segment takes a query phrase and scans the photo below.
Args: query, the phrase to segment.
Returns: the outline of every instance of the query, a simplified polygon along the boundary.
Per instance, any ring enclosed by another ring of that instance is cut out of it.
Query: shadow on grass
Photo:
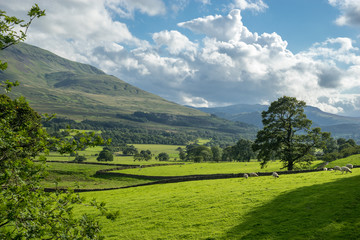
[[[270,202],[255,209],[247,214],[240,224],[228,231],[222,239],[314,239],[319,240],[324,239],[360,239],[360,175],[355,177],[345,178],[334,182],[300,188],[277,197]]]

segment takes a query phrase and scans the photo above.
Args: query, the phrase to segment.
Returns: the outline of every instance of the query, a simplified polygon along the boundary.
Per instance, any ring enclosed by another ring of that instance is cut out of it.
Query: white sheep
[[[344,170],[347,174],[348,172],[352,173],[352,172],[348,167],[345,166],[341,167],[342,174],[343,172],[344,174]]]
[[[323,169],[324,171],[328,171],[328,168],[324,167]]]
[[[279,176],[277,172],[273,172],[272,175],[273,177],[278,178],[279,178]]]
[[[347,164],[346,167],[350,168],[348,169],[353,169],[353,165],[352,164]]]
[[[253,172],[249,174],[251,178],[252,177],[258,177],[258,175],[254,172]]]
[[[340,166],[336,166],[332,169],[335,171],[338,171],[336,170],[341,171],[341,167]]]
[[[249,177],[248,174],[247,175],[246,173],[242,176],[247,179]]]

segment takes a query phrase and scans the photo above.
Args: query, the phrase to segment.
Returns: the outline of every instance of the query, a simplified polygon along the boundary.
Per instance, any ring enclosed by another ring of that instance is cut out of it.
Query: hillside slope
[[[107,118],[112,119],[116,114],[123,113],[132,113],[137,111],[166,113],[179,115],[192,116],[207,116],[208,114],[170,102],[160,97],[137,88],[113,76],[107,75],[102,71],[92,66],[67,60],[47,51],[34,46],[22,43],[6,49],[0,52],[0,58],[8,63],[8,69],[4,72],[0,72],[0,81],[7,79],[13,81],[17,80],[21,83],[20,87],[14,89],[12,94],[19,95],[24,95],[30,102],[32,107],[41,112],[52,113],[56,113],[60,116],[68,117],[79,120],[86,119],[98,119],[103,120]]]
[[[12,96],[25,96],[32,107],[40,113],[57,114],[57,121],[50,124],[46,127],[62,128],[69,124],[74,128],[107,130],[102,132],[103,137],[111,137],[119,143],[127,142],[136,143],[185,143],[198,137],[211,138],[219,142],[223,142],[225,138],[227,142],[233,142],[240,138],[254,138],[258,127],[242,123],[237,123],[216,117],[196,109],[179,105],[147,92],[133,86],[92,66],[67,60],[43,49],[22,43],[0,51],[0,59],[8,63],[8,69],[0,74],[0,81],[7,79],[20,82],[20,86],[13,89]]]

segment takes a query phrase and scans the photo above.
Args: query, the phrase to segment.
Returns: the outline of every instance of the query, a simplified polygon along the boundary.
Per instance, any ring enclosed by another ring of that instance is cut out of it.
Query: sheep
[[[272,175],[273,177],[278,178],[279,178],[279,176],[277,172],[273,172]]]
[[[341,171],[341,170],[340,166],[336,166],[332,169],[335,171],[338,171],[336,170],[340,171]]]
[[[350,168],[348,169],[353,169],[353,165],[352,164],[347,164],[346,167]]]
[[[324,167],[323,169],[324,171],[328,171],[328,168]]]
[[[249,174],[251,178],[252,177],[258,177],[258,175],[254,172],[253,172]]]
[[[342,175],[344,172],[344,170],[347,174],[348,172],[352,173],[352,172],[348,167],[344,166],[342,168],[341,166]]]
[[[242,176],[247,179],[249,177],[248,174],[247,175],[246,173]]]

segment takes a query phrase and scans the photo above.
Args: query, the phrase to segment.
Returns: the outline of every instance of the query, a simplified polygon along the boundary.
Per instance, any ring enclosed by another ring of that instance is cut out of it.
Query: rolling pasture
[[[208,239],[226,240],[231,239],[327,239],[360,239],[360,215],[360,168],[355,168],[351,174],[331,171],[324,171],[283,175],[276,179],[271,176],[194,181],[153,185],[114,190],[79,193],[89,201],[94,198],[99,202],[104,201],[109,210],[120,211],[120,215],[114,222],[98,215],[92,207],[84,206],[75,209],[76,214],[85,213],[96,216],[103,228],[103,233],[107,239]],[[50,174],[44,185],[49,186],[57,179],[61,179],[59,186],[65,187],[76,182],[82,188],[106,188],[127,186],[149,182],[150,180],[112,176],[95,176],[97,170],[110,168],[112,167],[87,164],[47,163]],[[258,162],[206,163],[187,163],[183,165],[167,166],[121,170],[122,173],[157,176],[177,176],[197,174],[204,174],[275,171],[280,171],[281,163],[277,161],[269,163],[267,168],[261,169]],[[326,167],[343,166],[349,163],[360,166],[360,155],[356,155],[330,162]],[[155,150],[148,145],[135,146],[142,150],[150,149],[153,153],[164,151],[165,146],[155,146],[160,149]],[[142,164],[159,163],[159,161],[139,162],[118,159],[115,163]],[[93,155],[102,148],[92,151],[88,149],[83,154]],[[313,166],[317,166],[320,162],[315,162]],[[177,146],[173,150],[175,155]]]
[[[299,174],[281,175],[278,179],[268,176],[245,179],[241,178],[199,181],[147,186],[134,188],[99,192],[84,193],[80,195],[90,199],[95,198],[99,201],[105,201],[110,210],[120,210],[120,217],[114,223],[99,216],[99,220],[102,224],[104,233],[107,239],[360,239],[360,218],[358,214],[360,210],[360,169],[354,169],[353,174],[341,174],[340,172],[326,171]],[[77,209],[78,213],[92,213],[91,209],[85,207]]]

